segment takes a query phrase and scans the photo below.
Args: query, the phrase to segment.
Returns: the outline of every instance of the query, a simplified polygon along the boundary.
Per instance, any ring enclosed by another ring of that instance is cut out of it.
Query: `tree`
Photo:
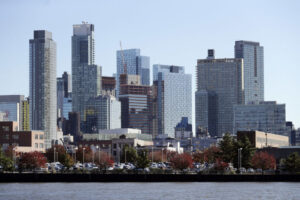
[[[295,153],[290,154],[286,159],[284,163],[285,164],[285,168],[290,172],[294,173],[296,172],[300,172],[300,157],[298,153],[297,152],[293,152]]]
[[[26,169],[29,170],[33,170],[37,168],[44,167],[47,161],[46,157],[41,153],[36,151],[35,152],[31,152],[22,154],[19,161],[19,170],[22,171]]]
[[[114,161],[113,160],[107,153],[100,151],[102,152],[97,151],[99,152],[96,152],[95,157],[95,161],[97,165],[98,163],[100,170],[107,169],[109,167],[113,166]]]
[[[79,147],[77,151],[76,156],[78,161],[83,162],[83,151],[84,153],[84,162],[91,162],[93,157],[93,153],[92,149],[88,146],[88,147]],[[82,149],[84,148],[84,150]]]
[[[150,162],[150,160],[148,158],[148,151],[146,150],[140,150],[139,149],[138,154],[136,165],[137,168],[143,168],[143,169],[149,166]]]
[[[61,163],[63,163],[64,160],[66,156],[65,157],[66,151],[66,150],[63,145],[55,145],[53,146],[45,152],[47,153],[45,154],[49,162],[54,162],[54,155],[55,157],[55,161],[57,161]],[[55,154],[54,152],[55,150]]]
[[[253,157],[252,156],[251,163],[253,168],[257,169],[259,168],[263,170],[270,169],[275,169],[276,167],[276,161],[274,157],[266,152],[256,152]]]
[[[138,155],[136,151],[133,147],[128,147],[130,146],[126,145],[123,148],[121,158],[121,162],[125,162],[136,163]]]
[[[233,138],[230,134],[231,133],[227,133],[223,136],[222,140],[219,145],[221,152],[222,156],[222,160],[228,163],[232,162],[234,158],[234,144],[235,142]]]
[[[238,149],[242,148],[241,153],[242,163],[242,167],[248,168],[251,167],[251,161],[252,157],[255,152],[255,149],[253,148],[249,139],[247,136],[243,136],[240,140],[234,142],[233,155],[233,163],[235,167],[238,167]]]
[[[205,161],[204,157],[204,153],[200,151],[197,151],[193,153],[192,158],[193,156],[193,161],[197,163],[204,163]]]
[[[173,168],[176,169],[181,170],[181,171],[185,169],[190,168],[192,167],[192,163],[193,163],[192,157],[191,155],[187,153],[182,153],[184,154],[176,154],[170,161]]]
[[[62,155],[63,159],[61,163],[68,169],[74,165],[74,161],[73,158],[68,154],[66,153]]]
[[[214,146],[210,147],[205,150],[204,150],[203,154],[204,160],[204,162],[211,163],[215,163],[216,161],[216,159],[220,158],[221,152],[221,151],[218,147]]]
[[[218,171],[225,171],[225,169],[230,165],[228,163],[223,161],[222,159],[218,158],[217,157],[214,167],[214,169]]]
[[[14,168],[12,159],[8,158],[10,157],[5,156],[3,152],[2,151],[1,149],[0,151],[0,165],[2,166],[2,170],[5,171],[12,171]]]

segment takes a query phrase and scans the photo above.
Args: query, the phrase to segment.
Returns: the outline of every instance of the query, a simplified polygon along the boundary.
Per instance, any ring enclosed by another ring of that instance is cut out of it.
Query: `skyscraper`
[[[140,77],[140,81],[142,85],[150,85],[150,58],[146,56],[141,56],[140,53],[140,49],[128,49],[121,51],[117,51],[117,75],[116,77],[117,85],[116,92],[118,97],[119,93],[119,89],[120,85],[119,80],[120,75],[125,73],[124,70],[124,63],[126,66],[127,70],[127,74],[135,75],[139,75]]]
[[[192,120],[192,98],[191,96],[192,88],[191,84],[192,80],[191,74],[184,74],[184,67],[168,65],[153,65],[153,74],[154,86],[153,88],[157,91],[153,91],[153,94],[155,94],[154,101],[156,102],[153,106],[155,110],[153,115],[156,122],[154,126],[158,129],[154,130],[154,134],[166,134],[174,138],[174,129],[181,120],[183,116],[189,119],[187,120]]]
[[[64,84],[64,96],[65,98],[69,97],[69,96],[72,91],[71,77],[69,73],[68,72],[64,72],[62,75],[62,77]]]
[[[72,48],[72,108],[73,112],[79,112],[81,121],[82,122],[86,120],[85,115],[85,107],[88,100],[97,96],[101,93],[101,67],[94,64],[94,25],[92,24],[83,23],[78,25],[73,25]]]
[[[243,58],[244,68],[244,78],[245,100],[246,105],[250,102],[257,102],[264,101],[264,50],[262,46],[258,42],[242,41],[235,41],[235,58]]]
[[[30,50],[30,80],[29,84],[30,96],[30,114],[31,130],[44,130],[45,134],[45,142],[46,148],[50,148],[53,141],[57,139],[56,120],[57,113],[56,80],[56,44],[52,38],[52,33],[44,30],[34,31],[34,39],[29,40]]]
[[[243,65],[243,59],[214,59],[214,50],[208,50],[209,54],[207,59],[198,59],[196,68],[197,80],[197,90],[195,94],[196,124],[196,127],[208,130],[211,136],[220,136],[227,132],[233,133],[233,106],[236,104],[244,104],[244,88]]]
[[[121,103],[121,128],[132,128],[141,129],[143,134],[150,134],[152,133],[150,105],[151,104],[150,97],[150,86],[141,85],[139,80],[139,75],[135,75],[121,74],[120,79],[120,87],[119,100]]]

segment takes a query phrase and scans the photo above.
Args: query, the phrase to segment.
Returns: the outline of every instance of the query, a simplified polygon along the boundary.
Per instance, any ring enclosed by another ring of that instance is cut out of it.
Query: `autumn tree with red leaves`
[[[275,169],[276,167],[276,161],[274,157],[266,152],[256,152],[252,158],[251,163],[253,167],[254,168],[258,169],[259,168],[263,170],[270,169]]]
[[[99,152],[99,151],[95,153],[95,162],[99,167],[101,170],[106,169],[109,167],[113,166],[114,162],[112,158],[105,152]]]
[[[170,161],[173,168],[176,169],[181,170],[181,171],[185,169],[190,168],[192,167],[192,163],[193,163],[192,157],[191,155],[187,153],[182,153],[184,154],[177,154],[172,157]]]
[[[36,151],[33,152],[25,153],[21,155],[19,162],[19,166],[18,166],[20,171],[27,170],[33,170],[42,167],[44,167],[47,161],[46,157],[41,153]]]

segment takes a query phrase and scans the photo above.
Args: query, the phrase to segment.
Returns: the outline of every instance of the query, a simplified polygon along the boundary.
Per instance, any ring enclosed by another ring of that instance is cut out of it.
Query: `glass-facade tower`
[[[264,101],[264,50],[262,46],[258,42],[242,41],[235,41],[235,58],[243,58],[244,66],[244,73],[245,95],[245,103],[247,104],[251,102],[259,103],[260,101]]]
[[[94,25],[92,24],[82,23],[84,24],[73,25],[72,48],[72,108],[73,112],[79,112],[80,116],[81,122],[86,121],[86,112],[85,108],[89,99],[100,95],[101,91],[101,67],[94,64]]]
[[[163,65],[153,65],[153,78],[156,90],[158,90],[153,92],[156,94],[156,99],[157,103],[155,107],[157,124],[156,126],[157,130],[154,135],[157,134],[166,134],[170,136],[170,137],[174,137],[174,129],[179,122],[181,121],[182,117],[185,117],[192,121],[192,95],[191,97],[192,89],[192,78],[191,74],[184,74],[184,67],[179,66]]]

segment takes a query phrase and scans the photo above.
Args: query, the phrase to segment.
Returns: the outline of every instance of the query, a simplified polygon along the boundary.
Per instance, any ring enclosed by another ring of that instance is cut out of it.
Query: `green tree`
[[[61,163],[68,169],[74,165],[74,161],[73,158],[68,154],[66,153],[62,155],[63,158]]]
[[[138,156],[137,152],[136,151],[133,147],[128,147],[130,146],[126,145],[123,148],[121,158],[121,162],[125,162],[136,163]]]
[[[235,156],[234,150],[235,150],[234,146],[235,142],[233,138],[230,134],[231,133],[226,133],[223,137],[221,143],[220,141],[219,147],[221,151],[221,156],[223,161],[229,163],[233,161],[234,159],[234,154]]]
[[[255,148],[253,148],[249,139],[247,136],[243,136],[240,140],[234,142],[233,155],[233,162],[235,167],[238,167],[238,149],[242,148],[241,153],[242,163],[242,167],[248,168],[251,167],[251,163],[252,157],[253,156],[255,152]]]
[[[14,168],[12,159],[8,158],[10,157],[5,156],[3,152],[2,151],[1,149],[0,151],[0,165],[2,166],[2,170],[5,171],[12,171]]]
[[[285,165],[285,169],[289,171],[290,172],[294,173],[296,172],[300,172],[300,157],[298,153],[297,152],[293,152],[295,153],[290,154],[286,159],[284,163]]]
[[[138,152],[138,156],[136,162],[136,167],[139,168],[143,168],[143,169],[149,166],[150,162],[150,160],[148,158],[148,151],[146,150],[139,150]]]

